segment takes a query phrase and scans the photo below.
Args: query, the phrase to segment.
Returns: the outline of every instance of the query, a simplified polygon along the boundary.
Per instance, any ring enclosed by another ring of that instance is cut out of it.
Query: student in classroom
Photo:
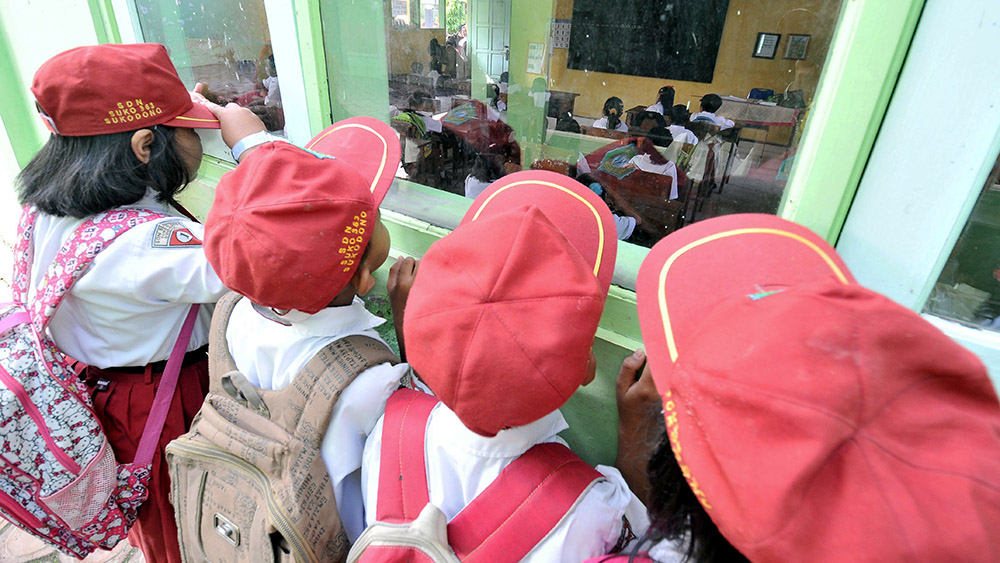
[[[253,386],[269,390],[286,388],[318,353],[335,341],[354,335],[368,336],[382,342],[375,330],[385,320],[367,311],[361,298],[375,287],[374,273],[387,259],[391,239],[377,208],[391,185],[401,152],[394,131],[379,120],[366,117],[347,118],[330,126],[302,148],[267,135],[234,106],[210,106],[225,125],[230,119],[240,124],[242,136],[223,137],[241,163],[220,180],[206,226],[206,255],[225,285],[245,298],[234,304],[224,338],[235,366]],[[397,389],[408,368],[406,364],[381,363],[359,373],[335,402],[322,442],[321,455],[330,476],[337,509],[348,541],[353,542],[365,527],[360,485],[361,456],[365,438],[381,415],[390,394]],[[415,260],[399,258],[389,273],[390,300],[400,332],[405,295],[416,269]]]
[[[88,219],[135,213],[139,222],[97,255],[89,268],[63,299],[47,328],[58,349],[87,366],[81,374],[90,389],[94,409],[119,463],[132,463],[168,357],[192,304],[214,304],[226,290],[207,260],[202,246],[203,228],[174,198],[195,177],[202,158],[202,146],[196,128],[220,128],[220,123],[205,106],[193,102],[161,44],[108,44],[70,49],[47,60],[35,74],[32,89],[40,114],[53,135],[17,177],[20,204],[37,211],[31,243],[29,301],[36,298],[36,290],[63,243]],[[200,308],[153,461],[148,499],[142,504],[127,539],[151,562],[180,562],[177,534],[170,497],[170,479],[162,448],[188,428],[208,389],[207,346],[211,309]],[[166,216],[141,222],[150,213]]]
[[[719,126],[721,130],[732,128],[735,124],[733,121],[723,116],[716,115],[716,113],[722,105],[722,98],[717,94],[711,93],[703,96],[700,101],[701,111],[691,114],[690,121],[708,121]]]
[[[698,137],[686,127],[690,121],[690,115],[686,107],[682,104],[675,104],[665,116],[670,120],[670,125],[667,127],[670,132],[672,137],[675,142],[697,145],[699,141]]]
[[[657,96],[657,101],[653,104],[647,107],[646,111],[654,112],[662,115],[666,115],[674,104],[675,92],[671,85],[665,85],[659,89]]]
[[[655,245],[640,268],[637,283],[638,314],[645,347],[623,362],[617,386],[620,411],[664,419],[658,424],[632,424],[620,436],[619,467],[648,505],[651,523],[639,561],[663,563],[681,561],[997,561],[1000,548],[1000,402],[981,361],[912,311],[858,284],[834,249],[811,230],[771,215],[739,214],[705,220],[671,234]],[[625,561],[622,556],[592,561]]]
[[[623,103],[621,99],[613,96],[607,99],[603,107],[603,117],[599,118],[593,123],[593,127],[603,129],[615,130],[623,132],[628,132],[628,127],[621,119],[623,112]]]
[[[407,304],[403,328],[409,362],[436,397],[427,422],[416,426],[427,431],[418,459],[426,459],[426,497],[451,523],[525,454],[564,444],[557,434],[568,427],[558,408],[581,386],[594,379],[596,364],[591,348],[612,276],[616,251],[614,222],[606,205],[590,190],[566,176],[546,171],[527,171],[508,175],[478,197],[456,230],[434,243],[423,258]],[[511,531],[532,538],[521,551],[503,546],[495,561],[578,562],[585,558],[619,549],[644,529],[643,507],[614,468],[598,466],[590,486],[550,528],[534,525]],[[366,443],[362,478],[368,526],[393,507],[390,493],[401,487],[393,460],[402,430],[390,424],[388,415],[379,421]],[[406,434],[406,443],[414,443],[415,435]],[[417,513],[426,503],[408,510]]]

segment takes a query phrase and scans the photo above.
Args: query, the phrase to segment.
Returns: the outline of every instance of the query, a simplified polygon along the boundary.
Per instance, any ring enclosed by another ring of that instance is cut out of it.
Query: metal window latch
[[[216,532],[235,547],[240,545],[240,534],[239,527],[229,520],[220,514],[216,513],[214,516],[214,524]]]

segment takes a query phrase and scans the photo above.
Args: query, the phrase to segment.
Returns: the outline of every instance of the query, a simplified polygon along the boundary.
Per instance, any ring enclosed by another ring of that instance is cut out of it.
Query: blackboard
[[[574,0],[567,66],[573,69],[698,82],[712,82],[722,34],[730,0]]]

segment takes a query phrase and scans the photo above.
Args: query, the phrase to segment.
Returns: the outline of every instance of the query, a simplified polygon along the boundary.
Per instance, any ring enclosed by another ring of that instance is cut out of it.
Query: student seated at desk
[[[618,240],[629,240],[636,227],[641,221],[635,217],[628,215],[618,215],[612,209],[612,216],[615,220],[616,232]],[[585,185],[591,190],[607,202],[603,186],[589,173],[584,173],[577,177],[577,181]]]
[[[711,93],[702,97],[700,101],[701,111],[690,115],[691,121],[707,120],[719,126],[721,130],[732,128],[735,124],[732,120],[715,114],[722,105],[722,98],[717,94]]]
[[[667,85],[660,88],[657,95],[657,102],[647,107],[646,111],[664,115],[668,113],[674,102],[675,92],[672,86]]]
[[[670,121],[668,128],[675,142],[697,145],[699,141],[697,136],[690,130],[687,127],[690,120],[690,115],[683,103],[672,106],[667,116]]]
[[[639,129],[645,131],[649,131],[655,128],[660,127],[664,128],[668,125],[663,114],[649,110],[644,110],[637,113],[630,125],[635,129]]]
[[[624,132],[628,132],[628,126],[620,120],[624,110],[622,99],[612,96],[606,100],[603,109],[604,116],[593,123],[594,128],[614,130]]]

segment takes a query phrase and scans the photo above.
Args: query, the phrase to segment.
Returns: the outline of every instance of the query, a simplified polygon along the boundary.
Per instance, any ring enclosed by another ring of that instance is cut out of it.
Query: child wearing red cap
[[[504,177],[478,196],[458,228],[432,245],[425,255],[408,300],[403,327],[409,362],[440,402],[432,408],[426,428],[425,452],[428,499],[450,522],[516,460],[536,444],[562,441],[557,434],[568,427],[558,409],[581,386],[593,380],[596,364],[591,350],[613,271],[616,248],[615,225],[606,205],[589,189],[561,174],[528,170]],[[575,561],[619,547],[632,538],[626,514],[643,519],[644,509],[614,468],[598,466],[599,477],[555,527],[531,547],[523,561]],[[379,485],[384,443],[392,443],[383,433],[384,416],[366,442],[362,477],[367,523],[374,524],[380,495],[389,494]],[[509,550],[508,560],[521,560],[522,554]]]
[[[374,273],[388,257],[390,237],[377,209],[393,181],[400,159],[399,139],[390,127],[374,118],[358,117],[336,122],[302,148],[254,133],[239,140],[246,147],[235,170],[224,175],[217,186],[215,200],[206,221],[206,255],[227,287],[245,297],[236,303],[225,332],[228,349],[238,370],[254,385],[267,391],[287,388],[311,359],[329,344],[355,334],[381,340],[374,329],[385,321],[367,311],[361,298],[375,286]],[[339,515],[348,540],[353,542],[365,528],[360,486],[361,453],[366,437],[384,410],[387,399],[407,373],[407,364],[380,363],[360,373],[344,390],[334,405],[320,451],[330,476]],[[411,259],[399,259],[390,272],[390,297],[398,319],[417,264]],[[222,122],[234,121],[234,131],[252,131],[254,126],[234,103],[223,108],[209,103]],[[237,136],[223,138],[232,145]]]
[[[28,218],[33,208],[38,210],[32,238],[29,301],[62,245],[85,220],[114,210],[146,210],[167,216],[132,227],[95,258],[86,274],[70,288],[47,328],[61,351],[89,366],[81,375],[91,387],[95,411],[119,462],[132,463],[164,365],[191,304],[215,303],[226,290],[203,255],[201,225],[187,217],[174,198],[197,173],[202,157],[201,141],[193,129],[221,127],[209,110],[192,101],[161,44],[83,46],[56,55],[38,68],[32,87],[40,114],[53,135],[17,177],[19,197]],[[177,534],[169,497],[169,477],[162,450],[169,441],[186,431],[207,390],[207,343],[211,309],[201,308],[153,463],[150,496],[138,511],[138,521],[129,534],[130,541],[142,549],[147,561],[179,561]]]
[[[648,489],[652,561],[1000,561],[1000,403],[981,361],[913,312],[859,285],[831,246],[809,230],[771,215],[731,215],[698,223],[667,236],[651,250],[638,273],[637,294],[640,321],[649,361],[638,382],[634,379],[644,354],[625,359],[619,382],[619,403],[638,412],[662,406],[665,429],[648,465],[648,482],[637,463],[621,469],[639,487]]]

